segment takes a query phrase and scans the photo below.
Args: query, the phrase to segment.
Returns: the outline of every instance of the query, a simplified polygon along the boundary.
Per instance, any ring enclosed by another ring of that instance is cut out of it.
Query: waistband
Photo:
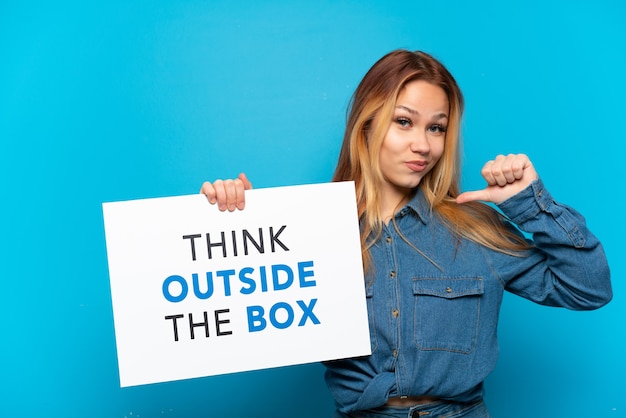
[[[456,418],[489,418],[490,416],[482,399],[467,403],[454,402],[442,400],[409,406],[397,406],[385,405],[380,407],[362,411],[357,411],[346,414],[336,411],[335,418],[387,418],[391,417],[396,418],[433,418],[441,416],[453,416]]]
[[[431,403],[435,402],[440,399],[430,396],[420,396],[416,397],[412,396],[401,396],[399,397],[390,397],[387,401],[385,405],[395,407],[409,407]]]

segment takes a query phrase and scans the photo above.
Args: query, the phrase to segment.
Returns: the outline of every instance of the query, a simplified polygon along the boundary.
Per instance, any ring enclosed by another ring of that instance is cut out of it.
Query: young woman
[[[612,298],[609,270],[602,246],[585,225],[584,219],[575,210],[554,201],[525,154],[500,156],[486,163],[481,173],[488,184],[484,190],[459,193],[460,159],[459,127],[463,109],[463,97],[452,75],[436,60],[426,53],[396,50],[381,58],[366,74],[353,96],[343,143],[333,181],[355,181],[361,236],[372,351],[371,356],[327,362],[326,380],[337,406],[336,417],[489,417],[483,398],[483,381],[496,365],[498,315],[504,289],[543,305],[582,310],[600,308]],[[222,210],[244,209],[246,190],[253,187],[243,173],[236,179],[203,184],[201,192]],[[495,203],[504,215],[480,201]],[[518,228],[533,238],[526,240]]]

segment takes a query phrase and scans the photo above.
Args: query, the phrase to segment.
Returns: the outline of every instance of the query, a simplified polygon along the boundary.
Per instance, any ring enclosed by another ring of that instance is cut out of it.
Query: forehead
[[[448,112],[449,104],[447,95],[442,88],[434,84],[421,80],[417,80],[406,83],[398,94],[397,105],[408,107],[417,111],[425,111]]]

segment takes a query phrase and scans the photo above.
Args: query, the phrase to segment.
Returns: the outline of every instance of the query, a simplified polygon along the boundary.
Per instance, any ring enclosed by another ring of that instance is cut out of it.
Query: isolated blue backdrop
[[[582,313],[541,307],[512,296],[505,298],[500,329],[502,359],[487,383],[487,400],[494,417],[626,417],[625,302],[622,204],[624,188],[624,126],[626,11],[620,0],[499,2],[375,1],[122,1],[92,2],[61,0],[55,2],[3,0],[0,4],[0,175],[2,202],[0,263],[2,298],[0,417],[329,417],[334,406],[322,380],[323,367],[316,364],[120,389],[118,376],[101,207],[101,202],[196,193],[203,180],[235,176],[244,169],[258,187],[329,181],[337,157],[349,97],[368,67],[383,54],[395,48],[423,49],[440,58],[456,76],[466,96],[464,187],[481,187],[480,166],[497,153],[524,152],[530,155],[555,198],[580,210],[605,245],[613,273],[615,301],[599,311]]]

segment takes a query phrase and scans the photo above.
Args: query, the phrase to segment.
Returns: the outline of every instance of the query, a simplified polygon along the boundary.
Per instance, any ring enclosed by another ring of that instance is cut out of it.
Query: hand
[[[487,182],[487,188],[477,191],[470,191],[462,193],[456,198],[457,203],[461,204],[467,202],[480,200],[497,204],[502,202],[518,193],[530,185],[532,181],[538,179],[538,175],[530,159],[525,154],[510,154],[506,156],[500,154],[493,160],[487,162],[482,169],[481,174]]]
[[[217,203],[220,211],[228,210],[232,212],[236,209],[242,210],[245,206],[245,190],[252,190],[252,185],[243,172],[236,179],[220,180],[216,180],[212,183],[208,182],[203,183],[200,193],[205,194],[211,204]]]

